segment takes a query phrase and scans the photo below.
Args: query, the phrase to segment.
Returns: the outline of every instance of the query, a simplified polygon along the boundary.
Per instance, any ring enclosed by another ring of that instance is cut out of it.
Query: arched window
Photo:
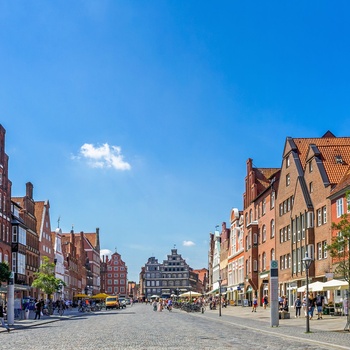
[[[249,216],[249,223],[252,223],[253,221],[253,213],[252,209],[250,209]]]
[[[275,260],[275,250],[273,249],[271,249],[271,260]]]
[[[263,252],[262,257],[262,270],[265,271],[266,269],[266,254],[267,253]]]
[[[273,218],[270,223],[270,228],[271,238],[274,238],[275,236],[275,224]]]
[[[265,242],[266,240],[266,225],[263,225],[262,232],[262,242]]]

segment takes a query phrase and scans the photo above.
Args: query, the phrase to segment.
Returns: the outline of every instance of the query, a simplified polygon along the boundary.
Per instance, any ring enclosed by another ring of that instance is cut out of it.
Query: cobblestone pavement
[[[38,350],[83,349],[136,349],[240,349],[244,348],[253,349],[284,349],[288,350],[301,349],[350,349],[350,332],[340,332],[328,331],[322,328],[333,320],[325,320],[310,322],[312,333],[305,334],[305,320],[301,319],[280,320],[279,327],[271,327],[269,322],[269,310],[260,310],[254,315],[248,308],[232,307],[222,310],[222,317],[218,316],[218,310],[209,310],[204,313],[188,313],[179,310],[158,312],[153,312],[150,305],[136,304],[123,310],[84,314],[73,312],[67,314],[63,317],[53,317],[35,321],[31,320],[17,322],[10,333],[2,331],[0,335],[0,349],[34,349]],[[340,322],[344,328],[343,318]],[[333,321],[339,322],[338,318]]]

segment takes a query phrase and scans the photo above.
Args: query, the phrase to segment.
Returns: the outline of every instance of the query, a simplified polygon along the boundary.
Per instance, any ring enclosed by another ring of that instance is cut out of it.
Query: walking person
[[[264,309],[266,309],[268,304],[268,297],[266,294],[263,298],[263,305]]]
[[[295,310],[296,314],[295,312],[295,318],[300,318],[300,314],[302,303],[299,296],[298,296],[294,303]]]
[[[322,295],[318,292],[316,297],[315,300],[315,304],[317,308],[317,314],[318,318],[316,319],[322,319],[324,303],[324,296]]]
[[[41,315],[42,308],[42,304],[41,301],[35,299],[36,303],[35,301],[35,318],[33,319],[40,319]]]
[[[4,319],[4,308],[2,300],[0,303],[0,318],[2,326],[2,327],[6,328],[9,333],[10,331],[10,330],[9,326],[5,324]]]
[[[315,306],[315,298],[314,298],[312,293],[310,293],[308,299],[309,297],[309,307],[308,314],[310,321],[313,317]]]
[[[253,305],[252,303],[253,309],[252,307],[252,312],[256,312],[257,307],[258,303],[258,302],[256,295],[253,299]]]

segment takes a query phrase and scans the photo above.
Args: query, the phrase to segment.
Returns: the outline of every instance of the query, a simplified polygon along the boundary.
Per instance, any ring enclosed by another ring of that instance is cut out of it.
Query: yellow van
[[[110,296],[105,299],[106,310],[111,309],[119,309],[119,303],[118,296]]]

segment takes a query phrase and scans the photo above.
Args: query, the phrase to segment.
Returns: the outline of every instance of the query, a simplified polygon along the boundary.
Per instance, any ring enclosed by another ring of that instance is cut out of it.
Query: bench
[[[290,313],[286,311],[279,311],[279,319],[290,319]]]

